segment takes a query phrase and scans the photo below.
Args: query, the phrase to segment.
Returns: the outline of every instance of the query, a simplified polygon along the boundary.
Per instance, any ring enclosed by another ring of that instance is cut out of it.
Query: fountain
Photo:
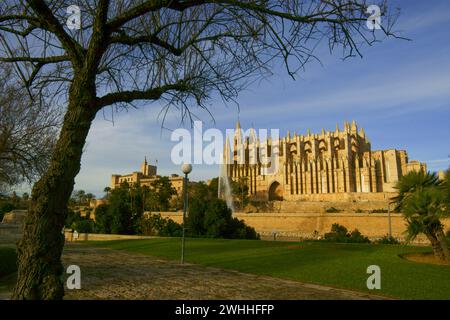
[[[221,165],[220,163],[220,171],[218,185],[218,197],[225,200],[227,204],[228,208],[230,208],[232,212],[234,212],[233,199],[230,182],[229,178],[227,174],[227,167],[226,163],[222,163]]]

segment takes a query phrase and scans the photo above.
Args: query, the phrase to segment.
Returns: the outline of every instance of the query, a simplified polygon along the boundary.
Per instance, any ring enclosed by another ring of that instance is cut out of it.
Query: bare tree
[[[64,241],[60,231],[63,227],[68,201],[74,185],[74,179],[80,169],[80,161],[87,134],[97,112],[108,106],[117,107],[137,106],[144,101],[164,101],[163,115],[172,107],[180,112],[181,119],[192,119],[194,106],[206,109],[208,101],[214,96],[230,102],[251,81],[270,74],[270,70],[281,61],[292,76],[316,57],[314,50],[321,42],[328,43],[330,50],[340,49],[344,57],[358,55],[361,45],[376,42],[376,32],[367,28],[366,1],[344,0],[244,0],[50,0],[4,0],[0,5],[0,40],[4,48],[0,53],[1,61],[14,63],[31,93],[49,99],[68,102],[62,129],[48,170],[33,188],[31,204],[23,238],[18,246],[19,256],[18,280],[13,297],[17,299],[58,299],[63,297],[61,253]],[[383,15],[382,36],[390,35],[394,15],[388,14],[384,3],[379,3]],[[72,7],[74,15],[69,18],[67,8],[76,4],[81,10],[81,23],[78,28],[76,7]]]
[[[48,107],[44,104],[31,100],[26,91],[19,83],[11,65],[0,64],[0,170],[0,191],[4,191],[23,182],[33,182],[43,174],[47,167],[53,147],[56,141],[59,121],[58,111]]]

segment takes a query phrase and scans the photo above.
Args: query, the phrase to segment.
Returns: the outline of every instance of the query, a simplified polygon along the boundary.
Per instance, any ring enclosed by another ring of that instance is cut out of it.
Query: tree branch
[[[66,55],[61,55],[63,56],[40,57],[29,57],[25,56],[21,57],[7,57],[9,58],[0,57],[0,62],[24,62],[37,63],[44,64],[57,63],[65,61],[70,61],[70,57]]]
[[[188,92],[193,90],[193,87],[189,85],[186,80],[182,80],[173,84],[169,84],[154,88],[143,91],[138,90],[117,92],[111,93],[97,99],[96,104],[99,109],[105,106],[117,103],[128,103],[132,102],[136,100],[157,100],[165,93],[173,90],[181,92]]]
[[[84,54],[84,49],[73,39],[69,36],[59,22],[45,2],[44,0],[27,0],[27,2],[33,10],[39,17],[39,21],[42,26],[47,30],[55,34],[70,57],[74,67],[79,67],[81,66]]]
[[[117,17],[108,23],[108,27],[111,33],[115,31],[128,22],[134,19],[146,14],[150,12],[154,12],[163,8],[168,8],[180,11],[184,10],[191,7],[201,5],[210,2],[217,2],[212,0],[207,1],[199,0],[185,1],[181,2],[176,0],[150,0],[136,6],[128,11]]]
[[[179,56],[182,54],[183,50],[172,45],[162,40],[156,36],[152,35],[145,36],[133,37],[124,34],[112,37],[109,43],[113,44],[116,43],[122,44],[130,46],[147,43],[148,44],[153,44],[161,47],[167,50],[174,55]]]

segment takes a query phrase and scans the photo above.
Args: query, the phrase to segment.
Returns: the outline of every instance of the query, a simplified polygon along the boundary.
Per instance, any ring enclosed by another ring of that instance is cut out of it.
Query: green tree
[[[181,236],[182,232],[182,226],[169,218],[164,218],[159,214],[154,214],[147,217],[143,217],[141,221],[141,230],[142,234],[147,235],[154,236],[177,237]]]
[[[172,185],[168,177],[158,177],[151,185],[151,200],[155,202],[155,207],[160,211],[168,211],[170,207],[170,201],[177,193],[176,189]]]
[[[206,230],[204,222],[205,220],[205,214],[207,202],[203,197],[191,197],[189,200],[188,216],[186,220],[186,225],[187,233],[191,236],[195,237],[197,236],[201,236],[206,234]]]
[[[67,206],[77,174],[80,170],[82,154],[91,125],[97,114],[108,107],[144,106],[152,102],[166,102],[168,107],[179,108],[184,119],[192,119],[192,109],[195,105],[206,109],[211,98],[218,97],[228,101],[233,100],[241,90],[258,78],[264,77],[281,62],[285,64],[287,72],[293,76],[315,57],[315,49],[321,41],[327,43],[331,51],[338,49],[345,57],[355,55],[363,44],[372,44],[378,34],[367,28],[366,2],[353,0],[331,1],[312,0],[308,2],[279,0],[261,1],[131,0],[127,1],[91,0],[3,0],[0,13],[1,61],[13,64],[20,73],[29,92],[37,97],[36,101],[64,101],[64,120],[47,169],[33,188],[31,202],[23,236],[19,244],[18,275],[13,297],[17,299],[61,299],[64,293],[61,258],[64,241],[61,231],[65,222]],[[68,29],[66,8],[75,4],[81,6],[83,22],[72,31]],[[388,36],[393,23],[392,15],[385,11],[386,6],[380,4],[384,14],[383,33]]]
[[[105,187],[104,190],[106,198],[108,197],[110,192],[111,192],[111,188],[109,187]]]
[[[28,202],[29,198],[29,194],[26,192],[25,191],[22,195],[22,200],[26,202]]]
[[[73,197],[78,205],[84,205],[86,202],[86,192],[83,190],[78,190],[74,191]]]
[[[204,198],[195,198],[190,201],[189,214],[186,222],[188,234],[191,236],[204,236],[214,238],[243,239],[259,239],[259,236],[253,228],[248,226],[241,220],[232,217],[232,213],[225,201],[216,198],[205,201]]]
[[[102,204],[97,207],[95,211],[96,229],[97,232],[105,234],[110,234],[112,229],[111,227],[112,223],[112,218],[110,214],[109,205],[105,204]]]
[[[246,205],[248,204],[249,200],[249,192],[248,179],[245,177],[241,177],[236,181],[232,181],[232,183],[231,187],[233,195],[235,199],[238,199],[240,209],[243,210]]]
[[[125,187],[121,187],[119,188],[115,188],[111,193],[109,200],[108,213],[111,219],[111,233],[116,234],[132,234],[134,230],[133,229],[134,224],[132,218],[133,214],[132,214],[130,198],[129,192],[129,188]]]
[[[92,199],[93,201],[96,198],[94,194],[90,193],[87,193],[85,196],[85,201],[87,205],[89,205]]]
[[[448,180],[441,183],[435,173],[419,171],[412,171],[401,178],[396,185],[398,192],[398,196],[393,199],[397,206],[397,210],[401,211],[407,223],[407,240],[410,241],[416,238],[421,233],[425,235],[430,242],[436,257],[441,260],[450,260],[447,240],[445,236],[441,219],[449,216],[450,212],[449,200],[447,195],[448,189]],[[448,170],[446,177],[448,178]]]
[[[212,179],[211,179],[208,185],[209,193],[212,199],[213,198],[217,198],[218,196],[219,183],[219,179],[220,178],[216,177]]]

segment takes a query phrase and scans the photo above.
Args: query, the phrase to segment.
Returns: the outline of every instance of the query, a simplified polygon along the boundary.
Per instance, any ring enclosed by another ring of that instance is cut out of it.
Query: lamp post
[[[183,184],[183,195],[184,199],[183,212],[182,233],[182,238],[181,259],[181,264],[184,264],[185,242],[185,229],[186,215],[188,203],[188,195],[187,191],[188,183],[188,175],[192,170],[192,165],[190,164],[183,164],[181,168],[181,169],[185,176],[184,175]]]
[[[392,238],[392,229],[391,220],[391,216],[390,201],[388,204],[388,237],[390,241]]]

